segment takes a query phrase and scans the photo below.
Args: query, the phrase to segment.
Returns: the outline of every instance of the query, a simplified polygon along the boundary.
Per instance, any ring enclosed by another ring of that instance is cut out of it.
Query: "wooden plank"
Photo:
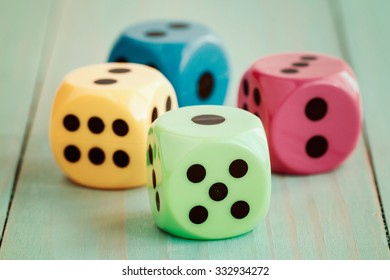
[[[61,9],[63,13],[54,49],[47,72],[38,109],[5,235],[0,259],[171,259],[388,259],[389,255],[375,186],[363,139],[353,154],[336,172],[313,176],[287,176],[273,175],[272,198],[270,212],[266,220],[250,233],[236,238],[217,241],[194,241],[177,238],[158,230],[152,222],[146,188],[123,191],[103,191],[81,188],[67,181],[56,165],[50,152],[47,137],[51,103],[58,84],[68,71],[79,66],[104,61],[117,34],[127,25],[143,20],[157,18],[176,18],[190,20],[202,22],[212,27],[222,38],[230,54],[233,73],[228,105],[234,105],[239,77],[255,58],[275,52],[286,51],[318,51],[340,56],[341,52],[330,8],[326,1],[247,1],[243,4],[235,1],[186,1],[173,0],[169,1],[81,1],[67,2]]]
[[[390,36],[388,12],[390,9],[390,1],[348,1],[335,2],[337,3],[344,20],[339,24],[347,30],[343,34],[345,39],[344,44],[344,48],[348,50],[351,62],[354,67],[359,78],[363,99],[365,118],[365,131],[369,141],[370,153],[375,169],[375,178],[377,182],[382,202],[384,218],[389,224],[390,214],[390,174],[389,170],[390,162],[390,137],[389,114],[390,100],[387,75],[390,62]],[[390,247],[390,237],[387,231],[389,245]]]
[[[48,16],[50,8],[50,1],[0,1],[0,75],[1,79],[0,86],[0,234],[2,233],[12,193],[13,186],[24,138],[25,132],[28,126],[30,106],[33,99],[34,90],[39,86],[38,75],[43,47]]]

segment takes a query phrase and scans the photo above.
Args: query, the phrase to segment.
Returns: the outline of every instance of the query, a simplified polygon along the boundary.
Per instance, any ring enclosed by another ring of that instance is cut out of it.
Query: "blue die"
[[[182,22],[176,22],[160,20],[147,22],[131,26],[124,31],[115,44],[109,57],[109,62],[128,62],[145,64],[155,68],[162,72],[174,86],[180,106],[212,104],[219,105],[223,104],[227,91],[229,75],[229,67],[226,55],[221,43],[214,33],[207,27],[198,23]]]

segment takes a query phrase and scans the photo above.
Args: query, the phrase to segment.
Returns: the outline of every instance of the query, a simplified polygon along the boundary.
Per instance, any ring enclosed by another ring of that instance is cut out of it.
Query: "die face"
[[[269,190],[270,180],[265,159],[261,162],[249,151],[238,146],[232,145],[216,144],[201,147],[185,158],[171,176],[169,186],[163,185],[168,190],[160,195],[162,211],[165,203],[168,203],[172,218],[178,225],[173,229],[173,233],[180,236],[199,239],[217,239],[231,237],[245,233],[253,229],[257,224],[260,218],[264,218],[268,210],[270,195]]]
[[[167,135],[180,135],[187,138],[188,142],[192,139],[196,142],[204,138],[211,138],[215,139],[219,138],[230,139],[253,130],[259,131],[261,140],[261,142],[267,141],[261,121],[256,117],[243,110],[226,106],[206,105],[200,105],[198,106],[189,106],[172,111],[165,115],[156,122],[154,132]],[[175,137],[169,140],[171,141],[175,141]]]
[[[180,69],[184,54],[184,49],[192,45],[197,41],[201,41],[210,36],[211,31],[205,26],[200,24],[175,21],[159,20],[155,21],[146,22],[130,26],[123,33],[115,44],[111,52],[108,60],[112,62],[131,62],[145,64],[157,69],[163,73],[176,87],[172,79],[176,77],[180,74]],[[197,47],[190,47],[190,51],[194,51]]]
[[[251,113],[260,118],[264,126],[265,130],[267,130],[269,122],[269,115],[266,108],[268,107],[268,96],[263,94],[263,90],[260,86],[260,84],[251,71],[247,71],[244,75],[240,82],[238,98],[237,103],[238,107]]]
[[[161,117],[152,125],[152,129],[148,138],[147,158],[148,164],[148,183],[150,200],[153,216],[157,225],[164,230],[181,237],[199,239],[218,239],[231,237],[242,234],[254,228],[260,219],[264,217],[268,211],[270,195],[270,169],[267,142],[260,122],[256,117],[238,109],[213,106],[196,106],[183,108],[169,113]],[[241,121],[241,127],[236,126],[235,117],[239,117]],[[256,129],[251,125],[254,120],[257,124]],[[224,123],[231,123],[231,126],[223,126]],[[192,128],[190,123],[195,124]]]
[[[265,57],[257,61],[253,66],[256,69],[263,75],[287,79],[309,80],[316,79],[321,79],[350,69],[346,63],[340,59],[326,55],[315,53],[285,53]]]
[[[53,108],[58,111],[52,119],[50,135],[52,150],[57,162],[66,175],[73,181],[81,185],[102,188],[123,188],[130,185],[137,186],[144,184],[145,179],[141,172],[145,163],[142,141],[146,141],[143,124],[134,120],[130,114],[122,106],[103,97],[85,95],[69,101],[59,108]]]
[[[161,151],[157,140],[154,134],[152,129],[150,129],[149,132],[147,144],[146,149],[147,176],[147,186],[150,188],[149,193],[152,211],[155,215],[160,211],[161,205],[160,200],[161,188],[163,177],[162,165],[161,160]]]
[[[75,88],[94,90],[96,94],[107,94],[107,92],[113,94],[117,93],[115,97],[117,97],[124,91],[132,90],[136,92],[144,92],[144,94],[139,96],[145,99],[149,96],[153,96],[154,92],[148,91],[151,83],[162,85],[166,84],[166,79],[157,71],[143,65],[132,63],[101,63],[103,64],[92,65],[79,68],[69,73],[64,79],[65,82],[71,85]],[[125,94],[125,97],[132,95]]]
[[[178,86],[177,92],[179,92],[178,99],[180,106],[200,105],[223,104],[226,96],[228,86],[229,74],[229,68],[225,53],[219,45],[211,42],[205,42],[203,46],[193,53],[187,63],[181,67],[182,71],[179,76],[179,80],[172,82]]]
[[[340,165],[353,150],[356,145],[361,130],[362,112],[358,86],[351,68],[342,60],[324,55],[315,54],[291,53],[266,57],[255,62],[242,79],[239,92],[238,106],[255,113],[260,112],[268,138],[272,168],[273,172],[301,174],[309,174],[329,171]],[[246,88],[258,87],[261,95],[261,104],[257,105],[255,100],[250,98],[250,89],[247,97]]]
[[[172,57],[174,55],[173,51],[180,51],[183,45],[177,45],[173,48],[170,49],[166,47],[160,48],[159,49],[157,45],[149,44],[143,41],[138,41],[130,37],[129,38],[127,34],[123,34],[118,40],[115,44],[110,54],[108,61],[111,62],[125,63],[128,62],[146,65],[156,69],[164,73],[175,73],[177,71],[174,67],[170,72],[169,69],[165,69],[164,59],[158,54],[162,53],[168,56]],[[169,76],[165,75],[167,78],[171,78]]]
[[[90,187],[103,188],[125,188],[143,185],[146,181],[145,173],[146,161],[144,152],[146,144],[147,129],[157,116],[157,110],[162,114],[167,107],[167,100],[171,101],[168,109],[173,109],[177,107],[177,102],[173,88],[162,74],[155,70],[142,65],[128,64],[103,64],[80,68],[67,75],[59,88],[53,105],[50,128],[50,140],[53,153],[57,162],[66,175],[72,180],[79,184]]]
[[[360,134],[362,121],[361,116],[360,100],[342,89],[329,84],[312,84],[301,88],[290,97],[279,109],[273,120],[271,131],[270,147],[272,151],[271,162],[273,156],[278,162],[282,172],[286,171],[306,174],[324,172],[335,168],[342,163],[353,150],[357,143]]]
[[[133,62],[146,64],[155,68],[162,72],[171,82],[175,88],[180,106],[198,105],[205,104],[223,104],[227,90],[229,75],[229,68],[227,58],[224,50],[220,42],[210,29],[200,24],[185,22],[159,21],[143,23],[128,28],[116,43],[109,57],[109,61],[128,62]]]
[[[206,36],[210,33],[210,29],[202,24],[182,21],[155,20],[141,23],[131,26],[126,29],[124,33],[127,37],[131,37],[137,40],[149,43],[158,42],[167,44],[172,43],[176,44],[179,43],[186,44],[190,42],[195,41],[201,37]]]

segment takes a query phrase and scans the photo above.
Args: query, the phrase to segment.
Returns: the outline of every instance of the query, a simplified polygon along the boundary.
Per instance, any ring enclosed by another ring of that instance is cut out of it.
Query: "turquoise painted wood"
[[[39,74],[42,84],[37,93],[37,109],[31,120],[32,126],[22,164],[0,250],[0,259],[390,259],[389,249],[377,186],[381,193],[382,203],[388,203],[382,190],[386,188],[385,159],[376,159],[372,142],[379,137],[374,117],[367,117],[365,124],[366,138],[361,138],[357,148],[350,158],[336,171],[314,176],[289,176],[273,175],[271,207],[268,217],[251,233],[232,239],[216,241],[194,241],[177,238],[158,230],[154,224],[150,213],[147,191],[144,187],[123,191],[105,191],[82,188],[67,181],[54,162],[48,142],[48,129],[51,104],[57,87],[64,75],[72,69],[80,66],[104,61],[115,39],[125,26],[142,20],[165,18],[199,21],[213,28],[223,40],[229,53],[233,72],[227,105],[234,105],[240,76],[257,57],[281,51],[318,51],[350,59],[356,68],[364,94],[366,114],[374,114],[374,103],[386,92],[382,91],[374,98],[368,93],[378,85],[370,80],[375,76],[366,74],[364,66],[369,61],[371,48],[378,53],[382,39],[371,33],[372,42],[353,51],[345,46],[345,41],[353,41],[361,36],[355,26],[358,16],[349,14],[350,5],[357,11],[364,11],[364,4],[355,5],[344,1],[341,6],[324,0],[276,1],[210,1],[202,0],[180,1],[119,1],[53,1],[48,25],[52,27],[45,31],[46,52],[38,59],[46,64]],[[375,16],[366,15],[367,26],[374,28],[377,24]],[[375,59],[377,69],[384,70],[385,60]],[[378,164],[382,171],[381,180],[374,180]],[[386,71],[378,73],[377,80],[386,81]],[[386,119],[388,115],[383,107],[378,118]],[[340,22],[345,22],[345,32],[340,36]],[[390,139],[389,134],[382,134],[383,145]],[[381,4],[372,7],[384,16]],[[10,98],[1,95],[1,104]],[[36,13],[42,17],[46,13],[42,10]],[[29,71],[31,76],[37,73],[37,69]],[[362,62],[358,62],[361,55],[366,58]],[[374,164],[369,160],[373,156]]]
[[[0,117],[0,232],[2,232],[6,218],[15,177],[17,172],[17,166],[20,159],[24,139],[29,125],[34,103],[34,95],[39,89],[42,78],[40,71],[44,60],[42,56],[50,8],[50,1],[0,1]]]
[[[377,183],[384,210],[389,224],[390,214],[390,140],[389,110],[390,106],[389,85],[387,76],[390,59],[390,35],[388,10],[390,10],[390,1],[376,1],[341,1],[339,7],[339,11],[343,18],[342,22],[345,26],[345,30],[342,34],[345,48],[360,80],[365,112],[365,131],[369,144],[369,152],[373,162],[374,175]]]

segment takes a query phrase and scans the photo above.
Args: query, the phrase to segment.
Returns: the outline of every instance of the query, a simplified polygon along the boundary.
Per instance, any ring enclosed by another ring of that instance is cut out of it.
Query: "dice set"
[[[226,55],[222,44],[214,32],[202,24],[186,22],[176,22],[159,20],[147,22],[131,26],[124,31],[115,44],[108,59],[111,62],[130,62],[144,64],[154,67],[163,73],[174,86],[180,107],[184,106],[209,104],[222,105],[226,95],[229,77],[229,67]]]
[[[106,189],[121,189],[147,185],[152,215],[158,227],[174,235],[186,238],[205,240],[229,238],[243,234],[253,229],[269,210],[271,187],[271,172],[295,174],[312,174],[326,172],[339,166],[353,150],[357,143],[362,124],[362,107],[356,78],[350,67],[340,59],[317,53],[288,53],[269,56],[259,59],[244,73],[239,86],[237,108],[218,106],[223,104],[228,86],[229,68],[225,51],[216,35],[208,28],[200,24],[187,22],[153,21],[132,26],[125,30],[115,44],[110,54],[108,63],[88,66],[74,70],[65,77],[59,87],[53,103],[50,126],[50,144],[56,161],[69,179],[83,186]]]
[[[302,174],[311,174],[329,171],[340,165],[353,150],[356,145],[361,131],[362,121],[362,111],[358,85],[354,74],[349,66],[340,59],[325,55],[312,53],[285,53],[261,58],[252,65],[244,75],[241,81],[238,98],[238,106],[253,113],[261,118],[267,134],[271,160],[272,171],[281,173]]]

